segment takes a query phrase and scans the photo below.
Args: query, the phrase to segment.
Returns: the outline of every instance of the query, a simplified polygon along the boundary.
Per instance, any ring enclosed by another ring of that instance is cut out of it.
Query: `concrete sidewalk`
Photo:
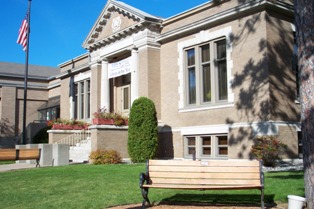
[[[9,171],[18,170],[25,169],[36,168],[36,164],[22,163],[16,163],[14,164],[8,164],[0,165],[0,172],[4,172]]]

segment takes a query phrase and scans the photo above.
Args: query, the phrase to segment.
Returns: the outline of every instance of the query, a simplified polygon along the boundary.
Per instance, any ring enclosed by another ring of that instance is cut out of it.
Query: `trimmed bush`
[[[133,102],[130,112],[129,118],[128,141],[128,152],[132,162],[144,162],[148,159],[152,159],[155,155],[157,151],[158,145],[158,125],[156,113],[156,109],[154,103],[149,99],[145,97],[140,97]]]
[[[279,140],[272,136],[262,136],[257,138],[256,144],[252,146],[251,151],[252,156],[258,159],[263,161],[263,166],[275,167],[277,163],[277,161],[281,159],[279,155],[283,154],[286,148],[286,145],[279,141]]]
[[[95,151],[92,151],[90,154],[89,158],[91,161],[91,163],[96,165],[99,164],[117,164],[121,163],[121,157],[119,153],[117,151],[113,150],[99,150]]]

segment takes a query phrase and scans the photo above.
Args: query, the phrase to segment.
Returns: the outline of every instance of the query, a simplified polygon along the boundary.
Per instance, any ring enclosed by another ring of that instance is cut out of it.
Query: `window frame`
[[[232,76],[232,71],[234,64],[232,59],[233,45],[230,34],[234,32],[231,26],[227,26],[216,30],[212,29],[202,30],[198,32],[186,39],[182,40],[177,43],[178,61],[178,94],[179,95],[178,108],[179,113],[199,111],[200,110],[208,110],[212,109],[223,108],[234,107],[235,95],[234,91],[231,85],[233,77]],[[226,45],[227,49],[226,53],[227,69],[227,80],[228,86],[227,90],[228,94],[228,101],[224,103],[211,104],[196,106],[186,106],[186,86],[185,63],[185,49],[195,45],[197,45],[216,39],[222,38],[223,36],[226,40]]]
[[[184,136],[184,158],[189,159],[193,159],[193,154],[189,152],[189,148],[194,148],[195,150],[195,155],[196,159],[228,159],[229,148],[228,143],[228,134],[224,133],[226,134],[214,134],[194,135],[190,135]],[[219,136],[227,137],[227,144],[225,145],[219,145],[218,142],[218,137],[221,137]],[[227,148],[227,153],[228,154],[224,155],[219,154],[219,148]],[[202,139],[207,138],[207,140],[209,136],[210,138],[210,145],[205,145],[202,143]],[[193,146],[188,144],[188,140],[193,137],[195,140],[195,145]],[[203,152],[203,148],[210,148],[211,152],[210,154],[204,154]]]
[[[81,80],[74,83],[74,88],[75,90],[74,95],[75,99],[74,103],[75,107],[74,108],[75,114],[76,119],[81,120],[89,120],[91,116],[90,109],[91,111],[91,106],[90,102],[91,96],[91,83],[90,78],[86,78],[88,79]],[[83,89],[82,87],[83,85]]]
[[[205,42],[199,43],[195,45],[188,47],[184,48],[184,67],[185,83],[184,87],[185,95],[185,107],[192,107],[213,105],[220,104],[228,102],[228,80],[227,51],[227,41],[225,37],[222,37]],[[225,99],[219,99],[219,80],[218,82],[219,71],[217,63],[223,61],[224,61],[225,65],[225,77],[226,81],[225,92]],[[204,66],[209,66],[210,86],[210,100],[206,102],[204,91],[205,84],[204,83]],[[190,70],[194,69],[195,75],[195,103],[193,97],[191,100]],[[225,46],[224,57],[218,60],[218,42],[225,41]],[[203,60],[203,48],[208,46],[209,54],[209,60]],[[194,51],[194,62],[190,63],[189,51]]]

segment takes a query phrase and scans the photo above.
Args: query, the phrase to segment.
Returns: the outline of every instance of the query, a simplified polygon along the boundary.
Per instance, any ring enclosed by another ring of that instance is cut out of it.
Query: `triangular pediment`
[[[87,49],[91,49],[106,45],[118,39],[122,38],[139,30],[141,30],[145,27],[152,27],[159,28],[161,23],[162,19],[156,17],[139,10],[120,1],[109,0],[98,18],[92,28],[82,46]]]

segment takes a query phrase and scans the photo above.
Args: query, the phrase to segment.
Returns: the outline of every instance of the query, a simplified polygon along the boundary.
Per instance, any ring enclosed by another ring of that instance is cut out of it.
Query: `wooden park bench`
[[[21,149],[0,149],[0,161],[20,160],[36,160],[36,167],[40,167],[40,166],[39,162],[41,153],[41,149],[31,148],[25,148]]]
[[[143,198],[142,207],[144,209],[147,202],[150,206],[151,204],[148,197],[148,189],[151,188],[177,189],[194,190],[238,190],[257,189],[261,191],[261,208],[264,208],[264,182],[261,161],[253,160],[255,161],[247,160],[210,160],[206,161],[178,160],[147,160],[146,173],[140,173],[140,186]]]

